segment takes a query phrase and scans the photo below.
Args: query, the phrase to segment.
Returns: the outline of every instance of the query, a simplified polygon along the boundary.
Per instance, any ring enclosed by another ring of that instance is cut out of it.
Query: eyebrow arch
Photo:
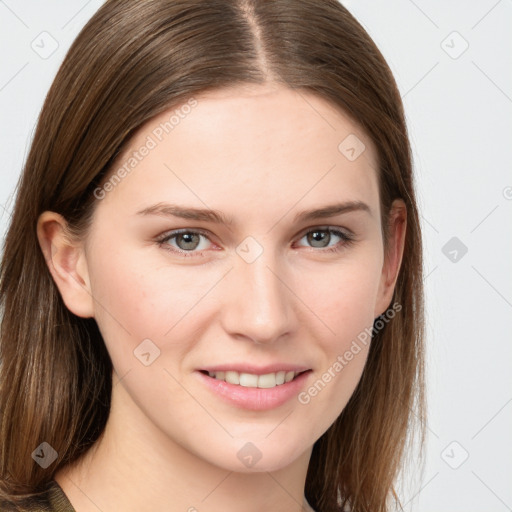
[[[297,214],[294,218],[294,222],[303,222],[318,219],[327,218],[354,211],[364,211],[371,215],[372,215],[371,211],[368,205],[361,201],[347,201],[349,202],[338,203],[330,205],[317,209],[308,210]]]
[[[185,207],[174,204],[164,203],[158,203],[137,212],[137,215],[149,215],[172,216],[190,220],[203,221],[219,224],[229,225],[233,225],[233,219],[224,215],[223,213],[217,210]],[[304,222],[318,219],[327,218],[354,211],[365,211],[371,215],[371,211],[368,205],[361,201],[349,201],[325,206],[321,208],[304,211],[297,214],[294,218],[294,222]]]
[[[222,212],[211,209],[203,209],[199,208],[185,207],[173,204],[163,203],[158,203],[137,212],[137,215],[148,215],[171,216],[177,217],[185,219],[210,222],[220,224],[231,225],[233,221],[232,219],[225,216]]]

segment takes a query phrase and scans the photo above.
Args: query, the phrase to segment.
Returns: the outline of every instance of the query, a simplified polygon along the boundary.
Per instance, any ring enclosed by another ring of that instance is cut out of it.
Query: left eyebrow
[[[349,202],[338,203],[326,206],[321,208],[304,211],[297,214],[294,218],[294,222],[304,222],[324,218],[334,217],[334,216],[355,211],[362,211],[366,212],[370,215],[372,215],[371,211],[368,205],[361,201],[347,201]]]
[[[192,220],[209,222],[227,225],[233,225],[233,218],[227,217],[221,212],[217,210],[186,207],[174,204],[162,203],[158,203],[137,212],[137,215],[148,215],[171,216]],[[371,215],[371,211],[368,205],[361,201],[347,201],[349,202],[337,203],[319,208],[299,212],[294,218],[294,222],[303,222],[330,217],[355,211],[364,211]]]

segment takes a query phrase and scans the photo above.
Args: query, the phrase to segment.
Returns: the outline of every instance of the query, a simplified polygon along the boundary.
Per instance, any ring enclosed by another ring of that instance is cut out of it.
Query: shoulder
[[[52,480],[49,483],[45,491],[39,495],[26,500],[23,504],[16,505],[9,501],[0,500],[0,512],[76,512],[63,491],[56,481]]]

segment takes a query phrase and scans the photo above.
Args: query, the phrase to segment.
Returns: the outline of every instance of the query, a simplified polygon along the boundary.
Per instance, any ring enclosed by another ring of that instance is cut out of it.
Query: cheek
[[[190,347],[179,334],[184,328],[190,328],[191,319],[195,320],[201,310],[199,306],[207,290],[211,288],[219,278],[211,272],[193,272],[183,267],[172,269],[140,264],[144,256],[133,251],[133,257],[119,254],[100,255],[90,264],[91,285],[95,302],[95,317],[113,361],[115,367],[129,368],[134,362],[134,351],[145,340],[151,340],[161,352],[158,363],[162,364],[166,356],[173,360],[179,360],[180,353],[185,353]],[[190,343],[194,343],[189,336]]]
[[[346,266],[337,268],[335,272],[330,272],[322,287],[311,284],[304,292],[309,299],[308,304],[317,316],[327,328],[327,335],[315,337],[322,354],[321,362],[312,383],[298,399],[304,405],[310,404],[323,411],[325,426],[333,422],[348,402],[359,381],[365,365],[371,341],[371,332],[374,320],[374,311],[381,271],[379,258],[361,256],[357,261],[347,262]]]
[[[335,349],[341,349],[350,340],[367,327],[373,324],[375,307],[381,272],[380,262],[375,258],[366,258],[363,254],[325,271],[322,276],[317,274],[314,279],[303,280],[301,295],[305,297],[307,305],[326,328],[326,332],[330,334],[325,337],[326,348],[330,347],[329,353]]]

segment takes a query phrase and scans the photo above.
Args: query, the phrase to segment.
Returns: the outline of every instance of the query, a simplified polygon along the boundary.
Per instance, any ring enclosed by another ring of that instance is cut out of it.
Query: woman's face
[[[145,125],[116,163],[107,185],[97,190],[98,204],[84,247],[87,278],[94,314],[114,365],[121,388],[143,420],[133,427],[143,432],[158,431],[162,439],[220,467],[235,471],[276,470],[305,454],[341,413],[360,379],[370,345],[360,341],[391,300],[383,285],[384,254],[381,233],[376,151],[368,137],[341,112],[312,94],[274,86],[254,86],[211,92],[166,112]]]

